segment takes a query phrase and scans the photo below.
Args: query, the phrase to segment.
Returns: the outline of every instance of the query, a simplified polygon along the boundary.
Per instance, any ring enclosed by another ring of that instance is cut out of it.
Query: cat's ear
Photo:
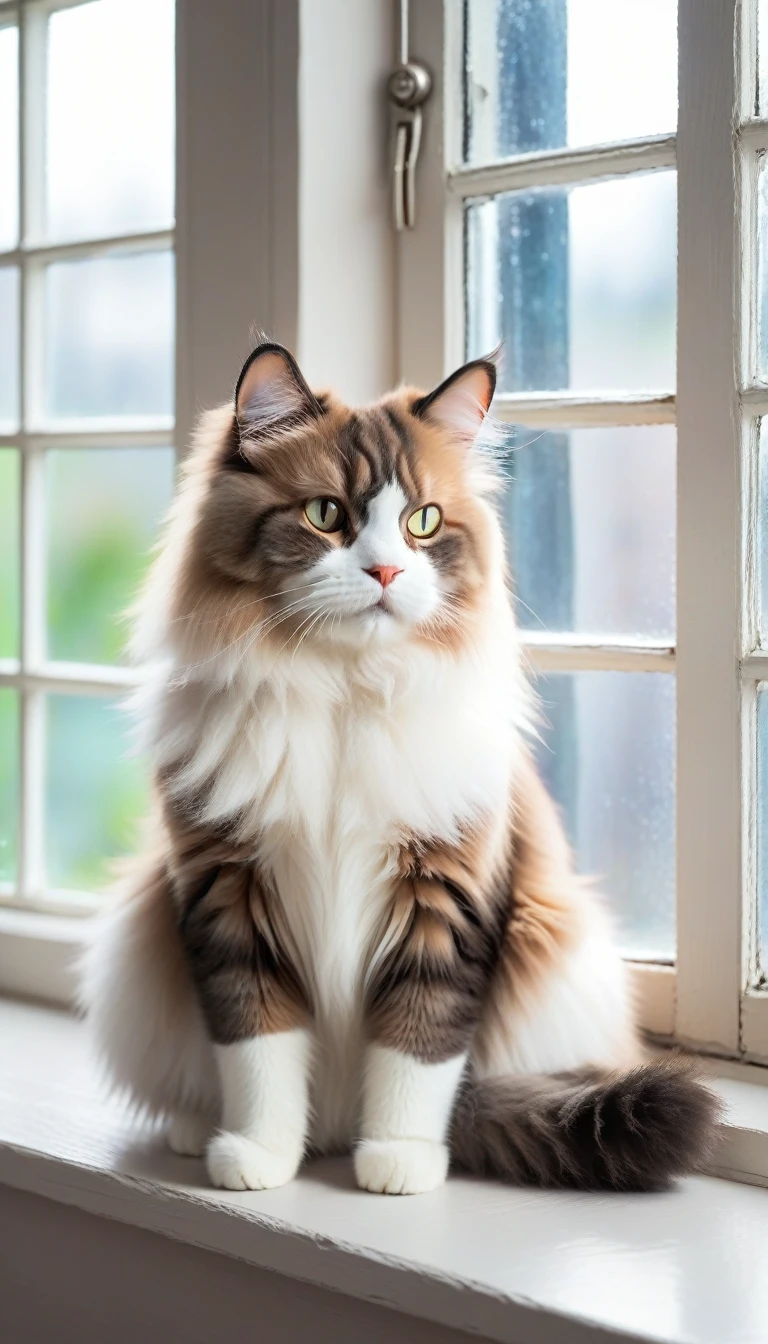
[[[470,361],[453,373],[431,392],[414,403],[412,413],[419,418],[430,420],[447,430],[451,435],[468,443],[474,442],[486,417],[495,391],[497,372],[494,356]]]
[[[246,361],[237,381],[235,393],[235,404],[237,420],[242,430],[256,432],[278,429],[283,422],[294,423],[320,415],[322,408],[307,384],[295,360],[288,350],[275,342],[264,342],[255,349]]]

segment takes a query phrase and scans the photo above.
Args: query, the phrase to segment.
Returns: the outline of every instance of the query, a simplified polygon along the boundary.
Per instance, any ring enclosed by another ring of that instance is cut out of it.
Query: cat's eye
[[[309,522],[318,530],[325,533],[332,533],[340,530],[344,523],[346,515],[342,506],[335,499],[328,497],[318,497],[308,501],[305,506],[305,514]]]
[[[408,531],[415,539],[425,539],[435,535],[442,523],[442,513],[437,505],[429,504],[420,508],[410,515],[407,522]]]

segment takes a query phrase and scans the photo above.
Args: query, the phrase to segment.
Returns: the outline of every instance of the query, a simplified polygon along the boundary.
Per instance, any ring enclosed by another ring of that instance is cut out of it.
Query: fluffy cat
[[[110,1077],[143,1109],[166,1119],[172,1148],[205,1155],[212,1183],[231,1189],[273,1187],[292,1179],[306,1153],[353,1149],[357,1182],[370,1191],[412,1194],[443,1182],[451,1159],[466,1168],[549,1185],[648,1189],[702,1163],[716,1131],[716,1101],[682,1061],[645,1062],[623,968],[602,905],[575,874],[556,810],[537,776],[526,734],[533,714],[508,591],[503,541],[494,503],[499,478],[483,430],[496,379],[492,360],[471,361],[427,396],[405,387],[360,410],[311,390],[287,350],[266,341],[254,351],[239,377],[234,403],[204,415],[159,555],[141,603],[134,652],[153,667],[142,709],[158,794],[153,836],[118,900],[98,926],[83,969],[83,1000]]]

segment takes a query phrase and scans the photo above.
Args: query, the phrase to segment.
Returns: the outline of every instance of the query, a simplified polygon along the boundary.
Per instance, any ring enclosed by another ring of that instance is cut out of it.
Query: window
[[[399,243],[401,373],[422,382],[504,340],[496,413],[507,425],[509,478],[504,507],[522,637],[537,673],[544,718],[540,765],[560,805],[583,869],[598,874],[611,901],[625,955],[632,962],[647,1026],[705,1050],[768,1059],[768,698],[763,582],[768,494],[761,416],[768,413],[768,339],[764,336],[768,237],[766,200],[768,0],[729,0],[703,13],[695,0],[469,0],[411,7],[410,51],[442,75],[427,110],[415,229]]]
[[[430,387],[467,355],[506,343],[496,410],[508,429],[510,480],[504,503],[524,643],[538,674],[545,721],[541,761],[585,868],[598,874],[611,898],[648,1027],[707,1051],[768,1061],[768,544],[768,448],[763,418],[768,415],[768,0],[720,0],[703,14],[694,0],[421,0],[410,7],[410,50],[433,71],[417,177],[416,228],[399,237],[394,275],[377,98],[392,59],[391,15],[352,6],[341,43],[319,7],[226,0],[224,17],[167,0],[0,0],[0,904],[85,911],[105,881],[107,857],[131,845],[145,785],[138,763],[124,759],[118,703],[131,680],[113,615],[129,601],[172,487],[173,446],[185,446],[198,409],[227,397],[256,322],[298,350],[308,375],[362,401],[399,377]],[[323,51],[333,65],[299,61],[299,48]],[[361,115],[349,122],[351,68]]]
[[[137,762],[125,758],[125,734],[119,702],[132,675],[121,663],[123,632],[118,615],[133,598],[153,536],[172,494],[174,470],[174,0],[91,0],[87,3],[28,0],[18,5],[0,4],[0,893],[5,904],[72,911],[88,907],[109,876],[109,861],[135,843],[134,826],[145,805],[145,779]]]

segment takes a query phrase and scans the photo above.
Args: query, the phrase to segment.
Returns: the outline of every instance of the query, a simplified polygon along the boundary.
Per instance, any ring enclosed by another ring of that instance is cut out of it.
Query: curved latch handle
[[[421,143],[423,122],[422,107],[431,92],[432,78],[428,69],[421,62],[409,61],[395,68],[390,75],[387,87],[390,100],[394,107],[393,212],[394,227],[399,231],[414,228],[416,208],[416,167]]]

